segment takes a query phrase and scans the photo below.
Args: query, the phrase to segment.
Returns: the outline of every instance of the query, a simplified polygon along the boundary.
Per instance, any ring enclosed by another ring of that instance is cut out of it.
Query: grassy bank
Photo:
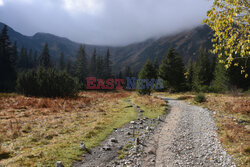
[[[226,149],[229,154],[233,155],[234,159],[238,166],[244,167],[246,166],[250,166],[250,126],[249,128],[250,122],[250,96],[248,95],[235,96],[228,94],[216,94],[212,93],[206,94],[206,101],[202,103],[197,103],[194,101],[195,93],[181,93],[175,94],[161,93],[157,93],[159,95],[185,100],[194,104],[202,106],[210,109],[217,112],[213,115],[216,123],[218,127],[218,132],[219,138],[222,143],[224,148]]]
[[[133,103],[138,105],[144,112],[144,116],[150,118],[150,119],[154,119],[157,118],[165,113],[166,113],[166,104],[163,100],[156,98],[155,98],[151,96],[140,96],[136,94],[134,94],[131,98],[131,100]]]

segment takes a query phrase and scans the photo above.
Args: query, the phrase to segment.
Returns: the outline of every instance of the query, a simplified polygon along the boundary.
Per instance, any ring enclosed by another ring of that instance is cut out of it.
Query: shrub
[[[206,98],[204,94],[199,94],[195,96],[194,100],[199,103],[205,102]]]
[[[24,72],[23,72],[18,76],[17,83],[17,90],[18,92],[27,96],[51,97],[67,97],[74,96],[78,93],[79,87],[78,81],[65,72],[60,72],[53,69],[48,69],[40,68],[36,70],[31,70]]]

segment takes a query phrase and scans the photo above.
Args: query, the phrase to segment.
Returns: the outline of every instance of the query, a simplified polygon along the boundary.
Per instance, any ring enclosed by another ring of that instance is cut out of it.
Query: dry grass
[[[250,123],[250,96],[246,95],[236,96],[224,94],[214,94],[212,93],[206,94],[206,101],[200,104],[194,102],[193,98],[195,95],[194,93],[174,94],[162,93],[158,93],[158,94],[187,101],[210,109],[217,112],[214,116],[215,120],[218,127],[219,138],[223,145],[230,154],[234,156],[234,160],[236,161],[237,165],[243,167],[250,166],[250,131],[249,127]]]
[[[130,93],[126,92],[109,93],[89,92],[82,92],[78,98],[72,99],[60,99],[38,98],[19,96],[7,96],[5,95],[0,97],[0,140],[1,144],[0,157],[0,163],[4,165],[13,166],[34,166],[41,165],[54,166],[56,160],[62,160],[66,166],[70,166],[73,160],[77,160],[81,152],[79,149],[79,145],[80,141],[85,140],[88,147],[96,145],[108,135],[113,130],[113,126],[120,126],[127,121],[137,118],[135,112],[124,109],[127,104],[125,103],[124,98],[130,97]],[[113,121],[115,118],[119,120],[121,115],[126,116],[126,119],[120,123]]]
[[[210,109],[217,111],[215,118],[217,124],[219,128],[218,132],[220,141],[222,142],[224,146],[230,154],[234,155],[234,158],[238,166],[250,166],[250,129],[248,128],[250,124],[250,96],[240,96],[236,97],[227,95],[221,95],[211,94],[207,96],[207,101],[203,105]]]
[[[88,148],[96,146],[110,134],[114,128],[119,128],[128,122],[137,118],[137,113],[134,108],[128,108],[129,104],[126,99],[137,96],[135,93],[123,91],[105,93],[92,91],[90,92],[84,92],[80,93],[79,97],[74,99],[65,99],[61,98],[55,99],[26,97],[18,95],[13,95],[5,94],[0,96],[0,156],[0,164],[8,166],[18,167],[23,166],[54,166],[56,161],[62,161],[65,166],[71,166],[74,161],[79,160],[83,151],[79,149],[79,143],[83,140]],[[148,101],[152,101],[160,106],[162,102],[151,97],[145,97]],[[152,117],[153,112],[149,109],[145,113]],[[156,113],[162,112],[159,107]]]
[[[151,97],[153,96],[146,96],[148,95],[143,96],[139,96],[135,94],[132,97],[132,102],[140,106],[143,111],[144,109],[144,116],[145,116],[151,119],[157,118],[159,116],[165,113],[166,111],[166,104],[163,100],[156,98]]]

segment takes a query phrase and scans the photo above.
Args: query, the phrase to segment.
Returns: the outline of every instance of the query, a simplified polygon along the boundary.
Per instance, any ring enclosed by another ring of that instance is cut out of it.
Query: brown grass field
[[[84,141],[88,148],[96,146],[110,134],[114,128],[118,128],[122,126],[126,123],[137,118],[137,113],[134,108],[129,107],[128,99],[139,106],[145,111],[144,116],[151,118],[156,118],[165,112],[165,103],[161,100],[152,96],[139,96],[134,92],[121,91],[117,92],[107,92],[109,93],[90,91],[92,92],[81,92],[77,98],[70,99],[58,98],[57,99],[28,97],[14,94],[0,94],[0,164],[2,165],[18,167],[23,166],[54,166],[56,161],[63,161],[65,166],[71,166],[72,162],[80,159],[80,155],[84,152],[79,149],[79,142]],[[194,93],[175,94],[161,93],[155,93],[155,95],[161,95],[181,99],[208,108],[215,111],[214,117],[218,127],[219,138],[226,150],[233,156],[238,166],[250,166],[250,128],[249,130],[250,119],[249,115],[250,111],[250,95],[237,96],[221,94],[206,94],[206,101],[202,103],[197,103],[193,101]]]
[[[0,164],[2,165],[18,167],[23,166],[54,166],[56,161],[62,161],[65,166],[71,166],[72,162],[79,160],[82,152],[79,147],[81,140],[85,142],[88,148],[96,146],[110,134],[114,128],[118,128],[122,126],[126,123],[137,118],[137,113],[134,108],[125,106],[130,105],[126,99],[129,99],[138,105],[143,107],[145,116],[152,118],[157,117],[165,112],[164,102],[151,96],[146,96],[140,97],[133,92],[122,91],[105,93],[92,91],[79,93],[79,97],[72,99],[66,99],[60,98],[56,99],[44,98],[25,97],[20,95],[10,94],[0,94]]]
[[[235,161],[237,165],[243,167],[250,166],[250,106],[250,95],[241,95],[237,96],[228,94],[214,94],[212,93],[206,94],[206,101],[202,103],[198,103],[194,101],[194,93],[175,94],[161,93],[156,93],[156,94],[180,99],[181,100],[185,100],[191,103],[205,107],[216,112],[214,116],[215,121],[218,127],[218,132],[219,138],[223,145],[226,150],[233,156]]]

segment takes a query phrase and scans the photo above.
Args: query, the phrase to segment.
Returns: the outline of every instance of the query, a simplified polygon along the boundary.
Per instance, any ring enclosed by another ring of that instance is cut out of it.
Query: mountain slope
[[[175,35],[163,37],[157,40],[153,41],[148,41],[143,43],[137,44],[138,48],[131,46],[124,47],[119,50],[113,50],[115,54],[119,55],[120,59],[117,62],[119,65],[124,66],[129,63],[135,69],[139,70],[148,58],[152,60],[157,57],[160,61],[167,52],[170,47],[175,47],[180,54],[185,63],[191,58],[195,58],[198,53],[199,48],[202,46],[207,48],[211,48],[211,42],[212,32],[209,27],[205,26],[201,26],[194,29],[180,33]],[[135,48],[129,52],[125,51],[132,48],[131,47]],[[145,46],[142,48],[139,46]]]
[[[23,35],[20,33],[15,31],[15,30],[8,26],[8,33],[12,42],[16,41],[19,49],[23,46],[26,48],[38,51],[38,53],[41,53],[45,43],[47,42],[49,46],[50,52],[52,59],[56,61],[58,58],[61,52],[64,52],[65,56],[65,57],[74,59],[75,56],[80,44],[63,37],[59,37],[52,34],[46,33],[36,33],[35,35],[31,36],[27,36]],[[98,46],[90,45],[85,45],[86,51],[90,56],[94,49],[96,47],[100,54],[104,54],[107,48],[107,47]],[[2,29],[4,25],[4,24],[0,22],[0,29]]]
[[[157,57],[160,61],[171,46],[176,48],[186,64],[189,58],[194,58],[197,54],[200,47],[202,46],[207,48],[211,46],[211,42],[212,32],[209,27],[204,25],[191,30],[188,30],[184,32],[169,36],[162,37],[156,40],[150,39],[142,42],[136,43],[121,47],[115,47],[101,46],[91,45],[85,44],[85,48],[88,55],[91,56],[95,47],[99,55],[105,55],[107,48],[110,48],[111,58],[112,59],[114,72],[117,72],[125,69],[125,66],[129,65],[133,69],[137,71],[140,69],[147,59],[153,59]],[[24,46],[29,49],[37,50],[39,53],[41,52],[45,42],[48,42],[51,55],[55,62],[62,51],[64,52],[66,57],[74,59],[75,56],[80,44],[72,41],[66,38],[56,36],[51,34],[45,33],[37,33],[33,36],[26,36],[19,33],[14,30],[10,27],[8,27],[8,33],[12,42],[17,40],[18,47]],[[5,25],[0,22],[0,30]]]

